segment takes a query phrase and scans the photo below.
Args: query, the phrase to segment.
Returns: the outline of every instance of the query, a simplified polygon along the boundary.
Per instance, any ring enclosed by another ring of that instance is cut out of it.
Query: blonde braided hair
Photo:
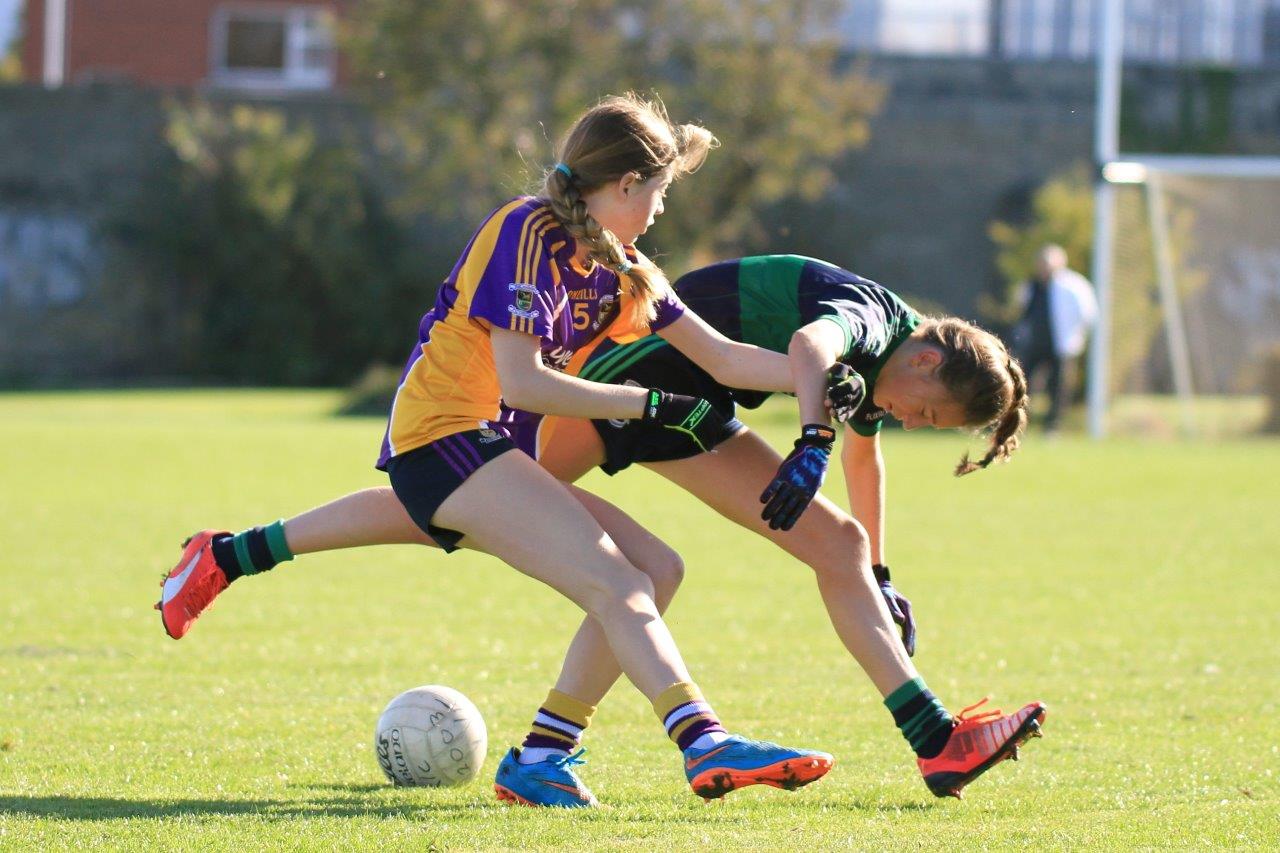
[[[634,173],[641,182],[664,177],[669,171],[672,181],[701,167],[710,149],[719,144],[709,130],[694,124],[673,125],[660,99],[648,100],[634,93],[605,97],[575,122],[558,147],[558,159],[566,168],[550,168],[544,179],[542,193],[558,221],[574,239],[588,247],[588,257],[619,274],[628,283],[639,322],[647,323],[654,318],[657,300],[669,290],[669,283],[662,269],[648,259],[630,260],[620,239],[591,216],[583,197],[595,189]]]

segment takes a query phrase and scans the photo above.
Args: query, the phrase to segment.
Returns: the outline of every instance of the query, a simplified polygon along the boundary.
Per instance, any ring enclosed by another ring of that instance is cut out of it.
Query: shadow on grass
[[[287,787],[300,790],[313,790],[342,792],[354,794],[366,794],[397,790],[388,783],[332,783],[328,782],[300,783],[289,783]]]
[[[912,801],[896,803],[883,801],[861,800],[844,800],[837,803],[828,803],[826,806],[843,808],[853,811],[887,813],[910,812],[928,812],[940,807],[939,802],[926,802]]]
[[[943,807],[943,800],[922,801],[918,800],[908,800],[902,801],[871,799],[864,796],[852,796],[842,793],[834,796],[818,791],[807,791],[793,799],[784,793],[772,792],[782,803],[807,809],[822,810],[842,810],[871,813],[926,812]],[[369,794],[402,790],[385,783],[350,783],[318,781],[309,783],[303,782],[290,782],[287,787],[301,791],[322,791],[352,794]],[[711,809],[727,806],[735,801],[732,796],[724,800],[705,802],[692,798],[687,801]],[[619,807],[624,808],[632,806],[644,807],[644,803],[628,802]],[[683,797],[682,792],[675,797]]]
[[[138,818],[161,818],[203,816],[241,816],[254,815],[267,818],[328,817],[344,817],[412,818],[416,816],[449,817],[474,814],[476,807],[471,804],[420,802],[404,803],[374,802],[362,797],[319,797],[297,800],[265,800],[207,799],[152,800],[100,797],[16,796],[0,796],[0,814],[57,820],[93,821]]]
[[[500,808],[496,802],[436,802],[416,799],[411,802],[388,802],[372,795],[397,790],[384,784],[296,783],[289,786],[303,790],[336,792],[332,794],[283,800],[203,799],[152,800],[105,797],[0,796],[0,814],[54,820],[94,821],[145,818],[254,816],[270,819],[292,819],[301,817],[462,819],[488,808]],[[895,802],[843,797],[830,798],[808,797],[788,801],[787,807],[803,812],[921,813],[935,809],[938,804],[915,801]],[[668,823],[707,824],[742,818],[728,803],[711,803],[704,809],[682,810],[663,816]],[[607,808],[590,814],[589,819],[649,822],[654,818],[646,809],[634,814],[630,807],[642,804],[630,803],[617,809]]]

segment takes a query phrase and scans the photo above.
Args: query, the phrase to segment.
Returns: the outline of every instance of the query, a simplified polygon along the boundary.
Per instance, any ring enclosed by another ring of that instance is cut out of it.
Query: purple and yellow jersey
[[[526,197],[513,200],[491,213],[472,238],[455,267],[439,289],[434,307],[421,319],[418,341],[408,360],[393,402],[377,467],[384,469],[388,459],[460,431],[490,428],[508,432],[527,453],[533,450],[539,416],[503,407],[488,325],[539,336],[543,363],[552,369],[564,371],[579,347],[605,336],[619,340],[634,340],[675,321],[685,310],[673,293],[658,304],[658,319],[644,327],[631,321],[629,294],[621,298],[618,274],[596,263],[585,269],[575,258],[576,245],[542,200]],[[640,258],[633,248],[627,247],[632,260]]]

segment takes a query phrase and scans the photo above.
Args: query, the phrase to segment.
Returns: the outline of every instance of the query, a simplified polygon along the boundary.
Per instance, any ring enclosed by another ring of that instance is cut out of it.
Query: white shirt
[[[1055,352],[1061,357],[1077,357],[1083,352],[1090,331],[1096,323],[1098,308],[1092,285],[1084,276],[1070,269],[1063,269],[1055,272],[1048,284],[1049,311]],[[1030,282],[1024,282],[1019,289],[1019,302],[1024,312],[1030,297]]]

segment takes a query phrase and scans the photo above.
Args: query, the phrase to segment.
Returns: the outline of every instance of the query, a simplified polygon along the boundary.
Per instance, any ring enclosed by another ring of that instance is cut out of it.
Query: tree
[[[284,114],[274,109],[193,101],[191,105],[171,103],[166,138],[177,162],[160,163],[142,198],[114,223],[115,234],[141,249],[155,280],[173,283],[150,291],[151,298],[164,301],[152,313],[167,320],[159,332],[175,337],[171,371],[210,379],[292,384],[348,382],[371,362],[402,358],[405,337],[387,330],[412,330],[402,320],[421,310],[422,272],[407,268],[402,229],[386,212],[374,182],[356,150],[319,139],[308,125],[290,126]]]
[[[767,205],[786,198],[818,199],[832,182],[835,161],[868,138],[868,119],[879,106],[883,90],[842,56],[831,26],[842,4],[827,0],[365,0],[351,14],[344,41],[359,79],[384,115],[389,150],[408,167],[406,186],[412,203],[477,218],[508,194],[533,190],[550,161],[554,140],[582,109],[602,95],[631,89],[660,94],[678,121],[700,120],[725,142],[687,188],[681,186],[650,241],[669,255],[746,249],[763,234],[761,216]]]
[[[16,83],[23,79],[22,55],[26,13],[24,6],[17,30],[8,44],[0,44],[0,83]]]

